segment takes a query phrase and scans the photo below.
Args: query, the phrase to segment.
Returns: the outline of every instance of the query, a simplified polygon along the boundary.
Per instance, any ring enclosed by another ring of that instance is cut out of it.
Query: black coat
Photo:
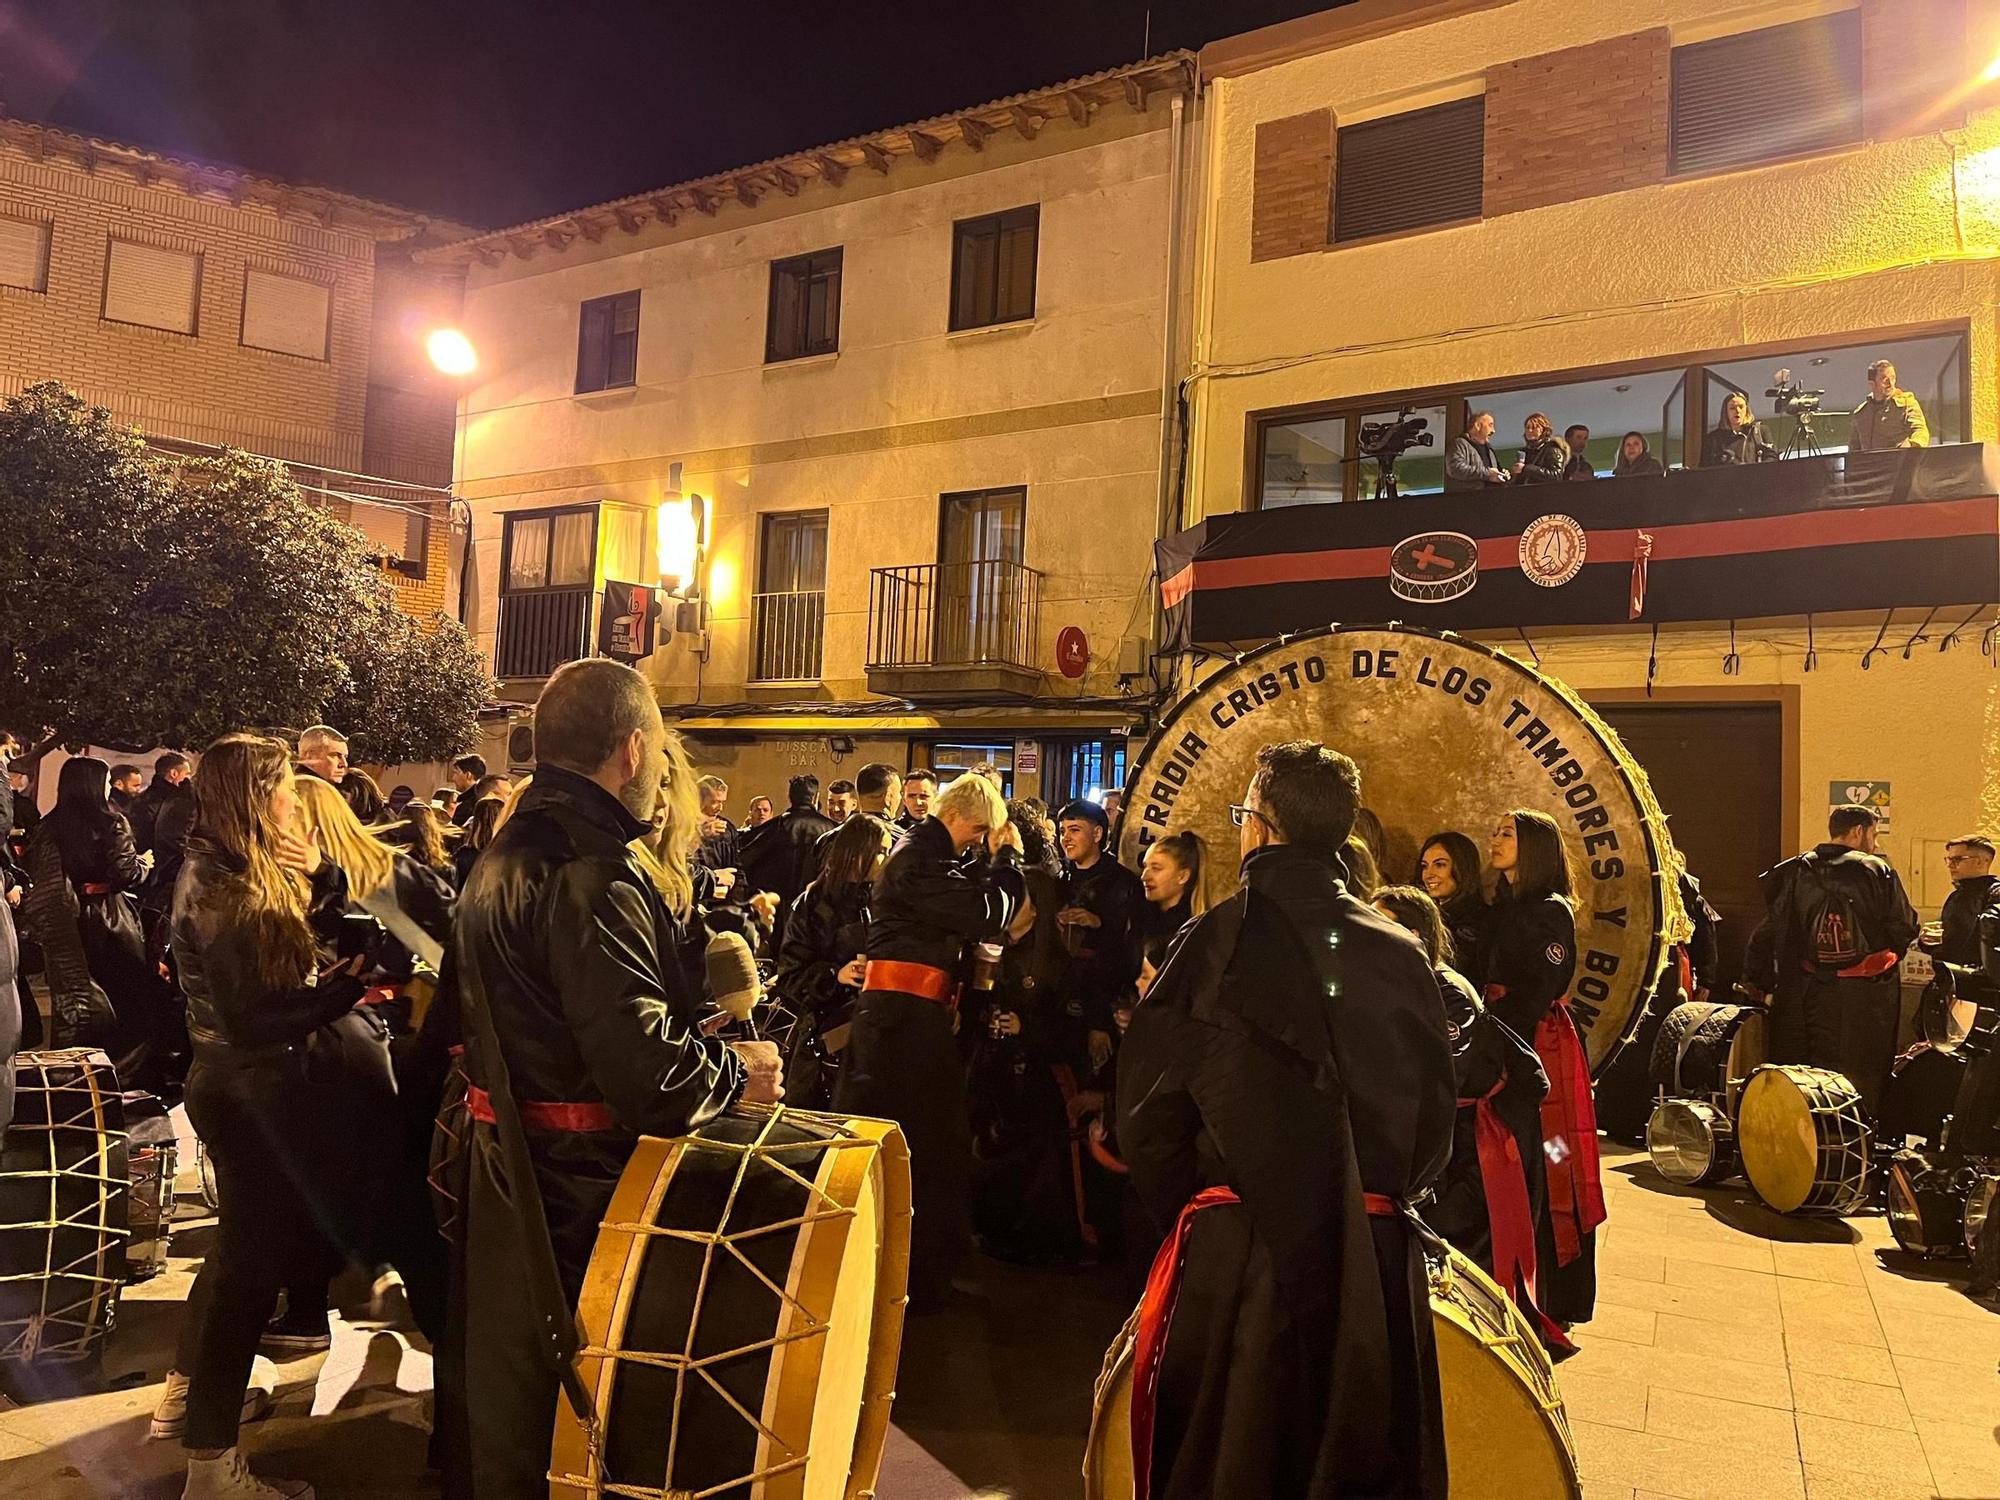
[[[129,815],[132,826],[135,846],[142,853],[154,850],[157,825],[163,811],[171,805],[180,804],[188,809],[189,819],[179,824],[183,841],[194,801],[193,783],[185,780],[177,784],[158,774],[137,798]]]
[[[810,807],[794,808],[741,835],[737,848],[740,876],[747,892],[775,892],[787,908],[818,874],[816,842],[839,826]]]
[[[478,974],[517,1101],[603,1103],[617,1128],[589,1133],[528,1132],[553,1241],[568,1290],[574,1297],[605,1209],[638,1134],[678,1136],[711,1118],[742,1093],[743,1065],[722,1042],[698,1035],[700,990],[675,960],[680,930],[627,845],[647,830],[608,792],[575,773],[542,763],[516,810],[473,868],[457,912],[448,962]],[[467,1073],[484,1085],[476,1031],[468,1027]],[[473,1221],[468,1232],[508,1232]]]
[[[1703,467],[1750,464],[1775,459],[1777,455],[1767,441],[1761,425],[1753,420],[1735,431],[1720,427],[1709,430],[1703,437],[1701,462]]]
[[[1128,994],[1138,973],[1140,940],[1135,929],[1148,907],[1140,879],[1106,852],[1087,870],[1071,868],[1064,883],[1062,905],[1087,909],[1100,919],[1098,928],[1079,927],[1074,935],[1082,950],[1071,958],[1062,981],[1064,999],[1090,1030],[1109,1032],[1114,1027],[1112,1012]]]
[[[968,865],[960,859],[943,824],[929,816],[900,841],[876,877],[867,950],[870,960],[900,960],[925,964],[954,973],[961,972],[969,943],[999,941],[1026,892],[1019,853],[1007,847],[989,864]]]
[[[1563,476],[1570,457],[1567,447],[1558,437],[1550,436],[1525,447],[1521,455],[1523,470],[1513,478],[1515,483],[1528,484],[1559,481]]]
[[[1135,1017],[1119,1062],[1119,1141],[1141,1200],[1163,1228],[1202,1187],[1228,1186],[1242,1202],[1197,1213],[1187,1243],[1180,1295],[1162,1361],[1155,1418],[1154,1495],[1164,1497],[1444,1496],[1447,1492],[1435,1351],[1421,1249],[1406,1220],[1365,1214],[1363,1191],[1409,1200],[1429,1189],[1449,1162],[1456,1091],[1443,1004],[1433,972],[1410,936],[1345,891],[1337,858],[1275,845],[1247,859],[1243,887],[1187,929]]]
[[[814,1018],[822,1028],[844,1019],[859,991],[838,981],[838,970],[866,951],[871,885],[863,880],[829,888],[823,880],[815,880],[802,892],[793,909],[780,950],[774,985],[787,1004],[802,1017]]]
[[[1983,970],[1988,962],[2000,963],[2000,956],[1990,952],[1994,942],[2000,939],[2000,877],[1982,875],[1954,882],[1954,888],[1946,898],[1941,911],[1942,940],[1933,951],[1936,958],[1955,965]],[[2000,972],[1985,976],[1993,982],[2000,983]]]
[[[1882,857],[1830,841],[1783,862],[1759,878],[1770,919],[1776,975],[1780,989],[1810,964],[1813,950],[1812,935],[1807,929],[1814,911],[1822,905],[1821,885],[1836,889],[1846,897],[1857,918],[1859,930],[1855,936],[1860,954],[1889,950],[1900,957],[1918,935],[1919,924],[1895,869]]]
[[[1488,1002],[1491,1012],[1517,1035],[1532,1042],[1539,1025],[1552,1006],[1566,995],[1577,962],[1573,911],[1568,902],[1556,894],[1525,902],[1512,898],[1503,883],[1500,899],[1495,902],[1486,930],[1484,988],[1489,995],[1496,984],[1507,993]]]

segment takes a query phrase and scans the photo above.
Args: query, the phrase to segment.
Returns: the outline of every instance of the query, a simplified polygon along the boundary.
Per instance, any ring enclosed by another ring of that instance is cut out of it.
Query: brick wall
[[[1862,20],[1864,133],[1872,140],[1936,130],[1961,128],[1965,119],[1964,80],[1983,60],[1966,57],[1966,0],[1862,0]],[[1939,110],[1939,102],[1956,95],[1953,107]]]
[[[1578,198],[1617,192],[1664,179],[1668,169],[1670,38],[1665,27],[1507,63],[1488,71],[1486,91],[1484,207],[1488,217]]]
[[[1256,129],[1251,240],[1251,260],[1262,261],[1323,249],[1328,244],[1332,187],[1334,129],[1331,111],[1323,109],[1259,124]]]

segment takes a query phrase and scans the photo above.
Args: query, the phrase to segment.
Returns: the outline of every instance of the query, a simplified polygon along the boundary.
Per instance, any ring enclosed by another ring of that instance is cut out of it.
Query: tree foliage
[[[52,382],[0,403],[0,724],[69,743],[203,745],[227,730],[336,722],[349,730],[362,753],[393,759],[441,759],[466,748],[492,684],[464,632],[446,624],[429,631],[397,610],[390,590],[366,559],[364,538],[303,495],[281,464],[239,452],[186,461],[155,454],[136,432]]]

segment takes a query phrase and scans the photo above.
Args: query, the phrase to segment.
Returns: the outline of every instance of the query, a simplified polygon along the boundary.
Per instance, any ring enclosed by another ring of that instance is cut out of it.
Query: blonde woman
[[[1526,418],[1523,427],[1523,450],[1512,469],[1513,483],[1530,483],[1553,482],[1560,479],[1570,457],[1567,447],[1555,434],[1551,421],[1545,414],[1537,412]]]
[[[305,778],[297,784],[302,831],[347,873],[350,908],[375,917],[401,950],[375,956],[389,983],[401,983],[411,976],[413,959],[420,960],[435,974],[441,965],[444,942],[449,938],[453,892],[445,879],[366,829],[337,789],[317,779]]]
[[[1734,391],[1725,399],[1716,427],[1703,436],[1702,463],[1704,467],[1755,463],[1775,458],[1776,454],[1767,441],[1760,424],[1752,416],[1747,395]]]
[[[332,1270],[332,1253],[319,1227],[327,1210],[341,1201],[350,1165],[342,1134],[353,1097],[339,1071],[340,1044],[329,1035],[360,997],[359,960],[342,959],[321,945],[336,943],[349,892],[343,870],[297,828],[298,800],[287,747],[277,740],[239,733],[210,746],[196,790],[196,816],[170,919],[195,1055],[186,1090],[189,1116],[209,1149],[221,1204],[215,1242],[198,1275],[183,1323],[177,1367],[153,1419],[155,1436],[180,1436],[188,1453],[187,1498],[228,1496],[258,1500],[311,1500],[309,1483],[260,1481],[249,1474],[236,1438],[258,1343],[282,1283],[305,1266]]]

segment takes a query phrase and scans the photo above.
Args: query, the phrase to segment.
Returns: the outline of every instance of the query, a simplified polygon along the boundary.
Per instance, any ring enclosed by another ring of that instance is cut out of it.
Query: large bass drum
[[[1780,1213],[1843,1215],[1856,1211],[1866,1199],[1872,1147],[1871,1133],[1858,1095],[1843,1073],[1788,1064],[1759,1067],[1744,1090],[1737,1122],[1738,1142],[1746,1177],[1761,1200]]]
[[[589,1263],[578,1310],[587,1343],[577,1363],[597,1415],[594,1435],[559,1398],[549,1480],[552,1500],[613,1496],[642,1500],[753,1494],[760,1500],[855,1500],[873,1493],[889,1426],[906,1293],[911,1195],[907,1146],[892,1122],[738,1106],[685,1138],[642,1139],[617,1186]]]
[[[112,1326],[125,1273],[130,1183],[126,1170],[123,1106],[112,1064],[105,1052],[76,1050],[19,1053],[12,1059],[16,1085],[15,1116],[0,1145],[0,1384],[31,1397],[65,1391],[89,1373]]]
[[[1454,1249],[1429,1257],[1431,1307],[1437,1346],[1452,1500],[1579,1500],[1582,1494],[1572,1438],[1551,1362],[1535,1333],[1512,1300],[1473,1263]],[[1132,1500],[1134,1493],[1130,1415],[1131,1360],[1137,1325],[1136,1311],[1111,1347],[1096,1386],[1094,1414],[1084,1467],[1086,1500]]]
[[[1263,745],[1299,739],[1321,740],[1359,762],[1363,801],[1384,826],[1383,870],[1392,879],[1408,878],[1429,835],[1456,829],[1483,846],[1500,812],[1515,806],[1553,816],[1584,873],[1576,905],[1577,970],[1568,1000],[1595,1073],[1604,1067],[1638,1024],[1674,944],[1692,933],[1678,893],[1682,864],[1644,771],[1610,728],[1570,688],[1521,661],[1465,638],[1408,627],[1331,628],[1286,637],[1231,661],[1196,686],[1167,714],[1128,777],[1117,836],[1120,862],[1137,870],[1151,841],[1190,829],[1218,850],[1236,846],[1229,806],[1240,801]],[[1203,869],[1210,904],[1223,900],[1235,878],[1235,862],[1216,858]]]

